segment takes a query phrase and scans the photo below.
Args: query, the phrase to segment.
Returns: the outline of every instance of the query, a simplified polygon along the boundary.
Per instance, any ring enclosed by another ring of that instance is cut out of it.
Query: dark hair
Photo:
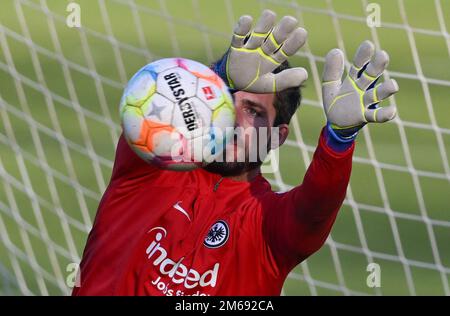
[[[292,117],[300,105],[301,101],[301,86],[299,87],[293,87],[282,91],[275,94],[274,106],[276,110],[276,116],[274,122],[274,126],[278,126],[281,124],[289,124]],[[274,74],[278,73],[282,71],[291,67],[288,61],[285,61],[273,71]]]

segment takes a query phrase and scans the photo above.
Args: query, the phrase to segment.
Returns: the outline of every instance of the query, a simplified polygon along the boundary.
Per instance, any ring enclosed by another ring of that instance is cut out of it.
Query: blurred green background
[[[100,198],[110,177],[115,147],[120,131],[118,123],[118,104],[125,82],[143,65],[160,57],[181,56],[208,64],[220,57],[227,48],[233,24],[241,14],[257,17],[264,8],[270,8],[280,16],[294,15],[309,32],[308,43],[290,63],[307,68],[310,75],[303,90],[303,105],[292,121],[289,141],[280,151],[280,173],[266,175],[276,189],[286,190],[300,182],[311,158],[324,118],[320,103],[320,78],[325,54],[334,47],[342,48],[349,60],[362,40],[370,39],[390,54],[389,77],[396,79],[401,87],[398,95],[389,101],[397,104],[399,117],[395,122],[366,128],[359,136],[349,191],[327,244],[317,253],[293,271],[286,282],[283,295],[342,295],[346,294],[393,295],[450,295],[450,175],[449,171],[450,139],[450,21],[450,1],[394,0],[376,0],[381,9],[381,27],[369,28],[366,23],[368,0],[275,0],[271,1],[245,0],[134,0],[79,0],[82,28],[69,28],[66,24],[68,0],[0,0],[0,294],[67,294],[70,290],[66,284],[68,264],[79,261]],[[366,286],[367,266],[372,261],[381,266],[381,288],[373,289]]]

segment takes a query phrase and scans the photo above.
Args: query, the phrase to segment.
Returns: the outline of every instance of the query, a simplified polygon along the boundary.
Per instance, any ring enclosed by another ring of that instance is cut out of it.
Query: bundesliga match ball
[[[220,77],[204,65],[191,60],[180,58],[168,58],[156,61],[145,66],[134,75],[126,87],[120,103],[120,114],[123,134],[129,145],[141,158],[162,168],[174,170],[190,170],[202,165],[206,164],[222,153],[235,122],[235,111],[232,99],[227,87]]]

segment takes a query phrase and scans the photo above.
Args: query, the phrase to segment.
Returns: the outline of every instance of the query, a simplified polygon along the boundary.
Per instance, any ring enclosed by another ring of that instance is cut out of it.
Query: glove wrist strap
[[[338,152],[343,152],[347,150],[347,149],[351,147],[358,133],[359,132],[356,132],[350,136],[348,137],[343,137],[338,135],[331,126],[332,125],[328,122],[327,121],[325,137],[326,135],[326,142],[329,147],[334,150]]]

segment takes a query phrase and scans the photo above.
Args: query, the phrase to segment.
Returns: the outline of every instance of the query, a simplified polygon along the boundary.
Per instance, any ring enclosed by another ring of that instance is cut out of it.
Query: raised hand
[[[285,16],[275,26],[276,14],[269,10],[265,10],[252,31],[252,17],[247,15],[241,16],[233,31],[231,46],[217,67],[219,72],[226,72],[223,76],[231,88],[256,93],[271,93],[284,90],[291,87],[297,87],[308,78],[306,70],[300,67],[283,70],[276,75],[271,72],[300,49],[306,41],[307,33],[303,28],[297,27],[298,21],[290,16]]]
[[[391,79],[380,84],[376,83],[385,70],[389,61],[389,55],[384,51],[375,51],[374,45],[370,41],[366,41],[361,44],[356,53],[350,70],[346,78],[342,82],[341,78],[344,72],[344,54],[338,49],[333,49],[327,54],[323,76],[322,91],[324,109],[329,123],[334,131],[340,136],[345,137],[349,137],[353,135],[368,122],[382,123],[393,119],[396,114],[396,109],[394,105],[379,108],[378,103],[386,99],[390,96],[397,92],[399,88],[395,80]]]

